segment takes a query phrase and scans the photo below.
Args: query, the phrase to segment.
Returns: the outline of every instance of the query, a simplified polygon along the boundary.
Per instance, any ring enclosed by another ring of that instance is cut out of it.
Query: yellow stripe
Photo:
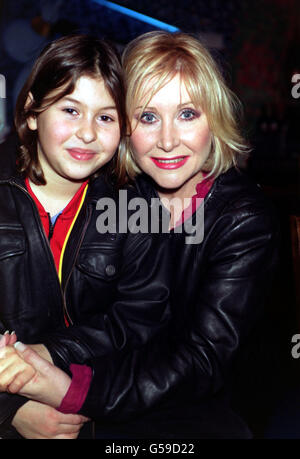
[[[72,222],[69,229],[67,234],[63,245],[59,262],[59,266],[58,275],[60,283],[61,283],[62,279],[62,272],[63,258],[68,239],[72,230],[78,215],[80,211],[84,201],[86,194],[88,186],[88,184],[87,184],[84,190],[79,206]]]

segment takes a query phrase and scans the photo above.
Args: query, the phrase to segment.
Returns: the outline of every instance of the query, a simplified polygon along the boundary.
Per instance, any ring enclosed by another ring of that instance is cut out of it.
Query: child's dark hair
[[[27,121],[29,116],[35,116],[63,97],[73,92],[77,81],[82,75],[95,78],[102,78],[107,89],[115,103],[119,118],[121,138],[126,134],[125,94],[122,71],[119,55],[112,45],[97,37],[81,35],[70,35],[56,40],[46,46],[36,61],[30,74],[18,97],[15,114],[15,124],[21,145],[18,160],[18,170],[24,176],[28,176],[32,182],[38,185],[42,185],[46,183],[43,172],[39,163],[37,148],[37,131],[33,131],[28,128]],[[111,173],[113,165],[109,163],[104,169]],[[27,98],[31,92],[33,99]],[[92,177],[98,176],[97,171]]]

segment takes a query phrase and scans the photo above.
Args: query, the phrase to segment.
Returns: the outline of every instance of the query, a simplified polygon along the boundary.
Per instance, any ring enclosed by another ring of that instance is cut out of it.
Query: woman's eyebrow
[[[154,111],[157,110],[157,107],[145,106],[139,106],[134,110],[138,110],[142,109],[146,110],[150,110]],[[188,105],[193,105],[194,107],[194,103],[190,100],[183,103],[177,105],[177,108],[181,108]]]
[[[147,110],[145,109],[150,110],[156,110],[156,109],[155,107],[145,106],[147,107],[142,106],[138,106],[137,108],[136,106],[136,110],[144,109]]]

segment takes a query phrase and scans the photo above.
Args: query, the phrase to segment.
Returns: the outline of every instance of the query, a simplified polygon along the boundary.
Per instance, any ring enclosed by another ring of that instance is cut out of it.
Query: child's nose
[[[88,143],[92,142],[97,139],[96,138],[96,131],[93,120],[82,120],[80,126],[79,126],[77,131],[77,135],[84,143]]]

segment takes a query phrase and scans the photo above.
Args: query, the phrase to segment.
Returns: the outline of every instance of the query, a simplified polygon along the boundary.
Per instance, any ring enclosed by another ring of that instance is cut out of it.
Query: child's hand
[[[10,339],[7,334],[1,338],[0,343],[0,392],[6,392],[16,393],[36,375],[36,370],[29,364],[24,361],[13,346],[2,343],[10,342]]]
[[[36,375],[30,379],[27,384],[25,384],[21,387],[15,387],[15,381],[9,387],[9,391],[14,393],[18,392],[19,394],[36,401],[52,406],[56,408],[60,405],[62,400],[67,392],[71,383],[71,378],[63,371],[45,359],[41,357],[34,350],[20,342],[16,342],[15,346],[21,359],[31,368],[33,367],[36,371]],[[0,348],[0,355],[2,350]],[[23,379],[20,384],[23,383]]]

